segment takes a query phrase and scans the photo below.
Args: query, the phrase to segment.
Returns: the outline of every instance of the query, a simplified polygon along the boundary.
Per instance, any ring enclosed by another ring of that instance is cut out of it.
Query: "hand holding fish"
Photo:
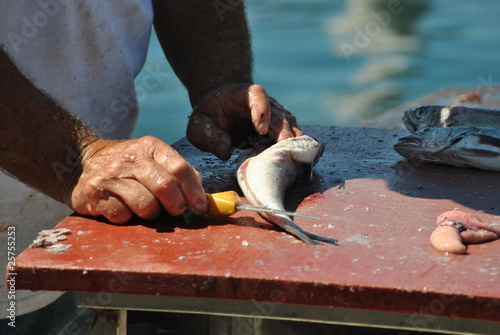
[[[233,84],[224,86],[207,94],[195,107],[189,121],[187,132],[187,137],[190,142],[201,150],[211,152],[221,159],[226,161],[231,156],[232,148],[241,145],[258,134],[263,135],[267,134],[276,142],[289,138],[302,135],[302,131],[298,127],[295,117],[272,98],[268,96],[263,87],[259,85],[243,84]]]

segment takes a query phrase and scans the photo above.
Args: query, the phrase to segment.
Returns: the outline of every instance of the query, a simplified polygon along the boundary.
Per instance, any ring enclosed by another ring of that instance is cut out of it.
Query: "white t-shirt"
[[[138,115],[138,107],[133,80],[144,64],[152,26],[153,13],[151,0],[132,0],[124,1],[102,0],[0,0],[0,46],[13,60],[22,73],[57,102],[89,125],[95,132],[109,139],[124,139],[131,137]],[[7,260],[7,227],[15,227],[15,251],[18,255],[29,245],[42,229],[49,229],[70,213],[69,208],[26,186],[0,171],[0,278],[5,278],[5,264]],[[16,290],[16,315],[21,315],[43,307],[58,297],[61,293],[24,291]],[[0,318],[7,318],[6,309],[10,303],[4,281],[0,281]]]

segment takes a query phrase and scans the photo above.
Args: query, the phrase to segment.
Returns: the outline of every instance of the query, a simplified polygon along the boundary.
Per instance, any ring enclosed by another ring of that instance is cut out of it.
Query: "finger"
[[[168,212],[174,212],[177,204],[178,211],[177,215],[181,214],[188,208],[193,212],[197,214],[205,214],[208,209],[206,196],[202,186],[201,177],[198,171],[191,166],[178,152],[169,147],[169,150],[155,152],[153,157],[156,163],[154,167],[161,171],[156,172],[153,178],[155,186],[150,185],[160,202],[174,202],[166,206],[173,206],[173,209]]]
[[[195,146],[201,150],[212,153],[222,160],[227,160],[231,157],[232,149],[232,138],[224,131],[211,119],[207,115],[194,111],[189,120],[187,131],[187,139]]]
[[[298,125],[296,117],[285,109],[285,117],[288,123],[290,129],[294,137],[300,136],[304,135],[304,134]]]
[[[82,214],[88,214],[94,216],[99,216],[101,215],[111,222],[119,224],[124,224],[132,218],[133,214],[131,210],[124,203],[120,198],[108,190],[101,187],[99,187],[89,194],[85,210],[81,209],[76,211]]]
[[[175,216],[183,214],[187,209],[187,202],[180,188],[174,179],[164,168],[158,166],[155,168],[151,168],[147,174],[137,176],[137,178],[158,200],[161,205],[170,215]]]
[[[265,90],[262,86],[254,84],[238,84],[234,85],[229,85],[212,92],[208,95],[204,104],[200,104],[201,108],[199,112],[212,117],[214,122],[222,128],[229,126],[227,117],[251,121],[256,132],[262,135],[266,134],[271,121],[271,109],[269,103],[267,94]],[[217,112],[207,112],[214,109]]]
[[[246,94],[246,104],[250,110],[251,114],[251,120],[257,133],[260,135],[264,135],[268,133],[271,122],[271,117],[272,113],[267,94],[265,90],[262,86],[253,84],[249,87]]]
[[[181,190],[182,193],[187,201],[188,208],[193,212],[200,215],[205,214],[208,210],[208,205],[205,193],[201,183],[201,177],[198,171],[189,165],[189,163],[185,164],[181,161],[178,161],[178,164],[169,164],[169,173],[174,177]]]
[[[304,135],[300,129],[297,124],[295,116],[288,111],[280,104],[273,98],[269,97],[270,104],[272,109],[272,116],[269,134],[276,142],[278,142],[292,137]]]
[[[128,222],[132,218],[133,214],[131,210],[126,206],[120,198],[115,196],[110,196],[106,202],[100,202],[98,207],[96,208],[99,213],[111,222],[118,224],[124,224]]]
[[[304,135],[303,131],[297,126],[292,126],[291,128],[292,132],[294,135],[294,137],[296,137]]]
[[[157,199],[149,190],[138,181],[133,179],[120,179],[118,180],[110,181],[104,186],[115,195],[135,214],[145,220],[151,220],[157,218],[161,213],[162,208],[159,201]]]

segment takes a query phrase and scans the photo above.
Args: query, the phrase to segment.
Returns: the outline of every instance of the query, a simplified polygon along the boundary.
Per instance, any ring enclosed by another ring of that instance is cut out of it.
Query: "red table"
[[[439,213],[457,208],[477,215],[485,221],[500,224],[500,178],[498,173],[406,162],[391,147],[406,130],[324,127],[306,127],[307,133],[327,143],[327,148],[311,178],[306,177],[291,188],[287,197],[288,209],[319,216],[321,221],[299,218],[295,221],[308,231],[338,239],[339,245],[309,246],[282,232],[253,213],[241,212],[229,218],[213,218],[190,216],[175,218],[164,216],[153,222],[136,220],[125,226],[112,225],[93,218],[70,216],[54,228],[69,228],[72,233],[62,243],[72,245],[64,252],[53,252],[43,248],[27,249],[17,257],[16,287],[20,289],[69,291],[78,292],[78,304],[83,306],[118,309],[168,310],[237,316],[292,319],[335,323],[371,325],[396,328],[446,331],[458,333],[500,334],[500,241],[468,246],[468,255],[447,255],[436,251],[428,243]],[[238,189],[234,176],[234,160],[224,163],[194,149],[184,139],[174,145],[203,175],[207,192]]]

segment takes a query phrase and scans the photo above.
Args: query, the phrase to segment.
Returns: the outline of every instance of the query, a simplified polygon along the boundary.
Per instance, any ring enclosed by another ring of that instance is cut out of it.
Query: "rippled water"
[[[378,114],[389,108],[439,89],[452,87],[500,85],[500,19],[500,2],[492,0],[472,1],[459,0],[409,1],[354,0],[344,1],[320,0],[247,0],[248,17],[251,28],[255,61],[254,76],[256,82],[265,86],[268,92],[295,114],[301,124],[355,126],[365,119]],[[134,136],[153,135],[171,143],[184,136],[190,108],[185,90],[175,77],[165,61],[157,41],[153,36],[146,65],[136,81],[140,100],[141,114]],[[156,73],[154,85],[144,80]]]

